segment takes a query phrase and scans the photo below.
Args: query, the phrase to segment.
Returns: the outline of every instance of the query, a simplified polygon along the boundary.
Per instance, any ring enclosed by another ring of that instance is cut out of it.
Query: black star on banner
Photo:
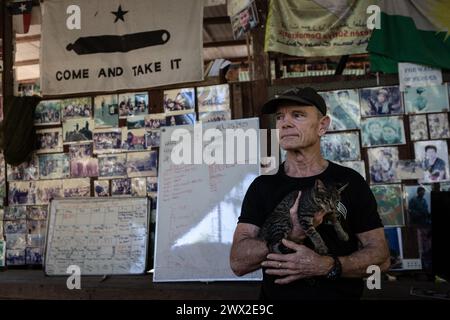
[[[124,21],[124,15],[129,12],[127,11],[123,11],[121,7],[121,5],[119,5],[118,10],[116,12],[112,11],[114,12],[110,12],[116,16],[114,23],[116,23],[119,19],[123,21]]]

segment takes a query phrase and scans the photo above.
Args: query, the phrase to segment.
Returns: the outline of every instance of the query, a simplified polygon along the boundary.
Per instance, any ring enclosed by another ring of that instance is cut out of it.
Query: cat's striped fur
[[[343,229],[339,221],[337,214],[337,206],[340,199],[340,193],[344,190],[347,185],[338,188],[334,185],[330,185],[326,186],[321,180],[316,180],[314,186],[303,190],[299,201],[298,216],[298,220],[300,225],[305,232],[307,237],[311,240],[317,253],[324,255],[328,254],[328,249],[325,243],[313,225],[314,215],[322,210],[326,213],[323,219],[323,222],[327,220],[332,223],[339,239],[344,241],[348,241],[348,235]],[[273,252],[287,253],[290,250],[286,248],[280,243],[283,238],[287,238],[292,228],[292,224],[290,216],[290,208],[293,206],[299,191],[293,191],[286,196],[275,208],[267,218],[259,233],[259,237],[265,240]]]

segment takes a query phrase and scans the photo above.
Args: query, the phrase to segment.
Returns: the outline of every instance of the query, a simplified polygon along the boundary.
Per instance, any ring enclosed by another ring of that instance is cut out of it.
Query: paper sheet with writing
[[[80,267],[81,275],[141,274],[145,272],[145,266],[147,250],[148,232],[148,200],[144,198],[109,198],[107,199],[83,199],[55,200],[51,202],[45,261],[45,271],[47,275],[66,275],[67,268],[72,265]]]

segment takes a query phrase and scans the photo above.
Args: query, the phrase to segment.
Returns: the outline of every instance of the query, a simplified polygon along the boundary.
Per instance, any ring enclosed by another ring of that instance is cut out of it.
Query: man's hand
[[[333,258],[326,256],[321,256],[312,250],[303,245],[300,245],[288,240],[284,239],[282,241],[285,246],[295,251],[294,253],[288,254],[269,254],[266,261],[262,262],[261,266],[267,268],[266,274],[280,276],[280,279],[275,280],[275,283],[280,284],[287,284],[300,279],[326,275],[331,269],[334,263]]]

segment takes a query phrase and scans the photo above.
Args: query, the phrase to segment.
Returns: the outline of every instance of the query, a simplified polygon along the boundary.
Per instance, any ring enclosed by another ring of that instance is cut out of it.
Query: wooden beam
[[[204,43],[203,46],[205,48],[224,47],[235,46],[242,45],[246,45],[246,41],[244,38],[243,40],[239,40],[221,41]]]
[[[225,24],[229,24],[231,23],[230,18],[229,16],[219,16],[215,17],[205,17],[203,20],[203,24],[206,25]]]
[[[22,66],[39,65],[40,61],[39,59],[32,59],[30,60],[16,61],[14,64],[14,66],[18,67]]]
[[[39,33],[38,35],[34,35],[18,37],[16,35],[16,43],[26,43],[30,42],[39,41],[41,40],[41,36]]]

